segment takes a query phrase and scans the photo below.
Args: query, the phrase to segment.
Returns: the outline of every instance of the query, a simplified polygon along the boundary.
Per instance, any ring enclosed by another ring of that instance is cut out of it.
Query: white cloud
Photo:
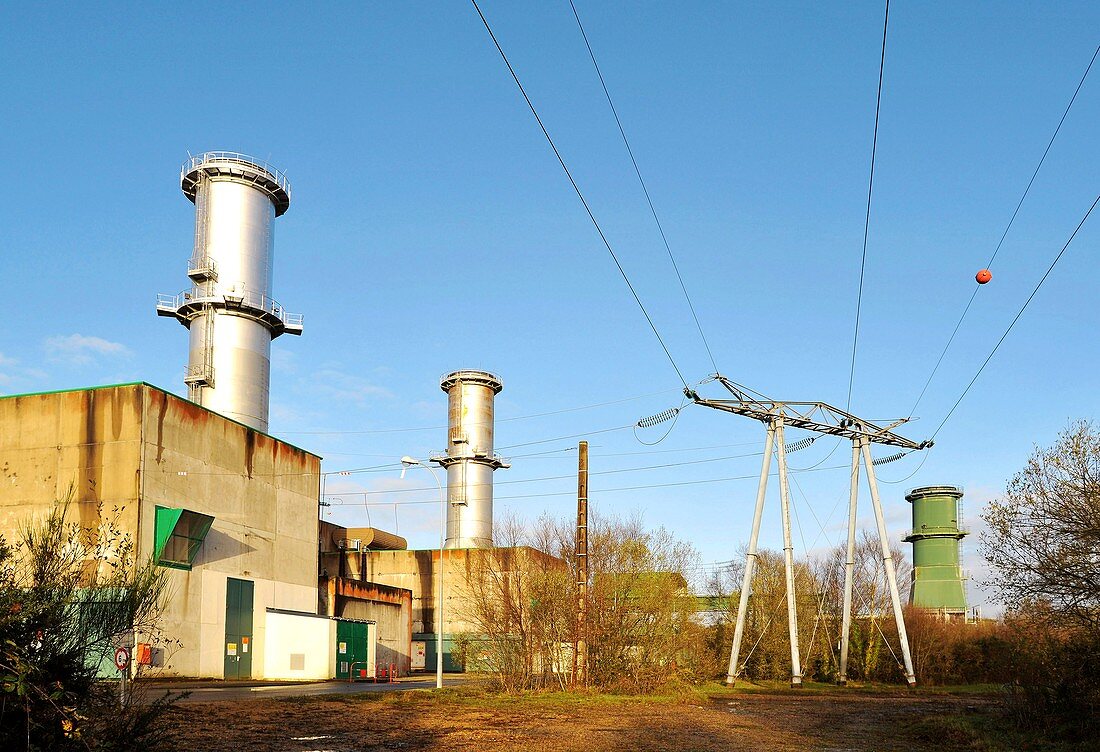
[[[44,346],[50,359],[72,365],[82,365],[90,363],[95,359],[101,357],[129,357],[132,353],[125,345],[94,336],[87,336],[79,334],[71,335],[50,337],[45,341]]]
[[[273,371],[290,374],[294,374],[298,372],[298,359],[296,354],[288,350],[280,348],[273,348],[271,352],[271,363]]]
[[[15,378],[14,372],[18,364],[17,360],[6,356],[0,352],[0,388],[3,388],[12,383]]]
[[[373,399],[389,399],[394,396],[389,390],[371,383],[365,379],[330,368],[317,371],[312,376],[309,382],[313,390],[334,400],[362,404],[368,403]]]
[[[24,391],[39,389],[47,377],[47,373],[38,368],[22,366],[18,359],[10,357],[0,353],[0,390]]]

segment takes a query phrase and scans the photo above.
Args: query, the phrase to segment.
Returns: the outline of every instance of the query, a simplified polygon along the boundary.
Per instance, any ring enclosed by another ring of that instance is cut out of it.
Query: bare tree
[[[739,659],[747,676],[754,679],[778,679],[791,677],[791,662],[784,556],[779,552],[763,549],[757,553],[743,645]],[[823,618],[821,607],[821,583],[815,568],[807,560],[795,560],[794,565],[795,601],[798,620],[798,637],[803,674],[817,678],[831,670],[832,656],[830,635],[833,627]],[[718,632],[724,638],[714,646],[724,674],[729,654],[744,568],[744,550],[731,565],[715,574],[709,586],[711,593],[725,594]]]
[[[589,518],[589,681],[592,685],[649,691],[667,680],[695,670],[702,652],[703,629],[694,619],[697,605],[686,576],[697,556],[693,548],[662,529],[646,530],[639,518],[604,517],[594,513]],[[574,529],[570,523],[545,517],[528,526],[510,518],[497,525],[495,544],[501,547],[478,558],[467,578],[471,596],[467,615],[476,632],[466,637],[471,649],[506,691],[560,685],[567,681],[576,626],[576,566]]]
[[[1010,481],[1003,497],[990,502],[982,516],[989,528],[981,537],[981,551],[992,568],[991,582],[1003,602],[1010,607],[1029,602],[1048,602],[1051,615],[1077,623],[1095,633],[1100,627],[1100,433],[1092,423],[1081,421],[1068,426],[1052,447],[1035,449],[1025,468]]]
[[[474,633],[462,637],[468,661],[492,673],[501,688],[507,691],[542,687],[554,683],[562,684],[559,667],[564,665],[563,646],[569,644],[572,636],[572,607],[570,574],[560,559],[529,545],[536,542],[546,545],[554,545],[556,530],[548,519],[541,520],[533,529],[528,529],[513,516],[500,521],[494,532],[494,548],[473,559],[467,577],[469,592],[465,616],[474,627]]]
[[[698,555],[693,548],[664,529],[647,531],[638,516],[624,519],[593,514],[590,519],[589,535],[590,603],[590,677],[594,683],[609,686],[621,683],[633,689],[648,691],[676,673],[683,665],[694,661],[693,651],[701,644],[701,631],[693,619],[697,609],[695,599],[688,586],[687,571]]]

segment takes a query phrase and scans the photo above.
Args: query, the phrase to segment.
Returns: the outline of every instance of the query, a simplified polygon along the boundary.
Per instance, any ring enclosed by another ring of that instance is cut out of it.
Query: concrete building
[[[90,389],[0,397],[0,532],[13,541],[27,522],[45,517],[59,499],[71,498],[70,519],[95,529],[110,518],[133,540],[138,558],[155,557],[168,574],[169,599],[161,622],[166,638],[179,641],[179,648],[163,650],[164,675],[224,678],[324,678],[337,663],[335,636],[298,644],[279,629],[299,630],[298,618],[316,618],[318,599],[318,508],[321,458],[146,383],[134,383]],[[328,634],[337,627],[319,622],[305,631]]]
[[[477,619],[476,606],[480,585],[490,577],[505,579],[529,567],[557,568],[566,566],[562,560],[531,547],[447,549],[443,552],[443,635],[444,667],[445,671],[463,671],[464,667],[453,654],[457,637],[466,637],[475,640],[482,631]],[[431,668],[436,665],[436,637],[439,601],[440,549],[404,550],[372,551],[362,558],[362,578],[372,583],[411,591],[412,618],[413,669]],[[490,584],[480,596],[495,592]]]
[[[368,620],[377,624],[376,650],[378,666],[394,666],[399,676],[410,673],[412,661],[413,594],[409,589],[368,581],[366,561],[372,548],[405,549],[407,545],[403,538],[372,528],[348,528],[321,521],[319,546],[320,568],[318,587],[318,613],[330,616]]]

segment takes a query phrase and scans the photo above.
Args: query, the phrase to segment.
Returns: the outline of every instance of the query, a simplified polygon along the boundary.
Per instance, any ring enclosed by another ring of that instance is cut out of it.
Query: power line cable
[[[611,256],[614,263],[672,366],[684,387],[688,388],[687,382],[630,280],[577,183],[573,177],[558,149],[500,44],[476,0],[471,1],[488,33],[546,139],[603,243]]]
[[[666,389],[635,396],[591,404],[538,413],[495,419],[495,423],[503,423],[545,417],[614,405],[674,392],[681,393],[680,388]],[[293,434],[302,435],[356,435],[417,432],[423,431],[445,430],[450,427],[446,425],[403,428],[376,429],[353,431],[286,431],[281,433],[287,435]],[[490,425],[490,422],[470,423],[466,421],[465,425]]]
[[[617,487],[594,490],[590,490],[590,496],[595,496],[603,493],[698,485],[746,480],[759,478],[759,474],[720,478],[652,484],[624,487]],[[576,493],[575,489],[570,491],[504,496],[494,496],[494,501],[528,499],[567,496],[575,497]],[[390,501],[347,503],[341,502],[340,506],[388,506],[408,504],[439,504],[439,499],[433,500],[394,502]],[[358,496],[367,497],[368,494],[393,493],[402,489],[395,489],[384,491],[328,492],[329,497]],[[808,472],[814,472],[846,469],[850,469],[850,465],[845,464],[817,468]],[[425,487],[414,490],[426,491],[438,491],[433,487]],[[576,478],[574,474],[563,477]],[[776,476],[777,471],[770,474]]]
[[[1099,194],[1092,204],[1052,262],[1007,328],[959,397],[932,434],[931,439],[934,439],[954,412],[996,353],[1058,262],[1065,252],[1100,200]]]
[[[713,353],[704,332],[674,256],[637,161],[599,65],[573,0],[569,0],[572,11],[609,105],[640,184],[663,243],[667,252],[700,336],[716,374],[719,372]]]
[[[915,469],[905,476],[899,479],[894,480],[890,480],[879,477],[877,481],[888,484],[898,484],[906,482],[920,471],[927,460],[931,453],[931,448],[924,451],[920,462]]]
[[[762,456],[762,452],[753,452],[729,456],[660,464],[655,465],[615,469],[589,472],[590,476],[612,475],[703,464],[728,460]],[[512,479],[491,481],[482,483],[469,483],[465,486],[469,488],[485,486],[532,483],[576,478],[576,473],[565,475],[549,476],[521,479]],[[382,492],[389,493],[404,493],[433,490],[433,487],[425,487],[388,489]],[[378,493],[378,491],[355,491],[346,493],[354,495],[360,493]],[[343,473],[328,473],[327,475],[347,474],[347,470]],[[397,469],[391,466],[390,470]]]
[[[763,452],[758,451],[733,455],[643,466],[593,471],[589,472],[589,476],[611,475],[697,465],[746,458],[762,456]],[[471,487],[540,482],[576,478],[575,474],[548,476],[523,479],[513,479],[467,484],[467,487]],[[401,493],[432,490],[432,487],[416,487],[418,488],[390,489],[383,492],[392,493]],[[787,449],[788,455],[812,445],[812,439],[802,439],[802,445]],[[349,475],[354,471],[328,472],[324,475]],[[369,493],[378,493],[377,491],[371,492],[355,491],[348,494]],[[375,468],[360,469],[358,472],[375,471]],[[401,465],[385,466],[391,471]]]
[[[627,425],[594,431],[590,431],[576,434],[561,436],[553,438],[533,441],[498,447],[495,449],[500,450],[530,446],[562,440],[576,438],[582,438],[586,436],[601,434],[629,429],[633,429],[636,424],[632,423]]]
[[[746,446],[755,446],[760,442],[742,442],[733,444],[704,446],[705,447],[692,447],[677,449],[672,449],[652,450],[632,452],[610,453],[599,453],[598,457],[634,456],[638,455],[661,454],[668,453],[704,451],[714,449],[732,448]]]
[[[871,161],[870,166],[865,218],[865,224],[859,280],[850,372],[846,411],[850,412],[859,332],[869,231],[869,226],[877,148],[877,137],[879,125],[884,67],[887,42],[889,11],[889,0],[886,0],[876,104]]]
[[[1094,52],[1049,141],[1010,218],[985,268],[991,268],[1014,222],[1070,111],[1100,51],[1099,45]],[[944,359],[972,305],[982,285],[976,283],[971,295],[952,331],[921,391],[909,412],[910,416],[914,413],[925,395],[932,381]]]

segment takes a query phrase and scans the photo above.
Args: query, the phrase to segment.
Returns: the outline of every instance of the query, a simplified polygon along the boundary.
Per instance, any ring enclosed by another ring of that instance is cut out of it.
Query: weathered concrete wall
[[[317,602],[317,507],[321,459],[161,390],[146,389],[144,411],[144,490],[141,508],[141,540],[152,549],[155,506],[181,507],[216,518],[191,571],[171,571],[171,597],[165,617],[185,646],[200,644],[199,654],[187,649],[175,653],[166,672],[186,676],[222,677],[224,665],[225,579],[230,576],[254,581],[253,676],[262,677],[266,608],[313,612]]]
[[[182,644],[165,649],[168,675],[221,677],[223,673],[226,578],[235,577],[255,582],[253,618],[253,676],[262,677],[266,608],[313,611],[317,604],[317,508],[321,459],[145,383],[92,389],[0,398],[0,533],[15,540],[22,525],[45,515],[73,487],[70,518],[92,528],[113,517],[125,535],[133,536],[140,559],[153,555],[156,505],[184,508],[216,518],[191,571],[169,570],[169,600],[161,623],[167,637]]]
[[[511,571],[532,561],[550,567],[565,566],[561,560],[530,547],[489,549],[448,549],[443,552],[444,634],[451,635],[464,633],[475,634],[480,631],[474,620],[471,608],[473,586],[489,567],[496,571]],[[435,634],[437,618],[440,550],[372,551],[363,556],[363,579],[412,590],[412,630],[414,634]]]
[[[142,404],[141,384],[120,387],[16,396],[0,398],[0,532],[10,541],[18,540],[21,526],[47,516],[58,500],[71,499],[68,518],[87,528],[98,528],[101,522],[116,517],[121,528],[132,533],[136,530],[141,478],[139,468]]]
[[[377,659],[379,665],[395,664],[400,675],[408,675],[411,664],[412,636],[412,592],[406,589],[337,577],[322,577],[318,591],[320,601],[319,612],[332,616],[376,621]]]

